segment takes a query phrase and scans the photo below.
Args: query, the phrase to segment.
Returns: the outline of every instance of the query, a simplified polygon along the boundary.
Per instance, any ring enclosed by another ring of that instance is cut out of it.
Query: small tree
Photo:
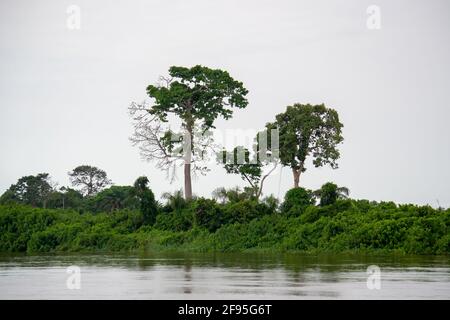
[[[71,183],[75,187],[81,187],[81,192],[86,196],[91,196],[99,192],[112,183],[107,177],[106,172],[94,166],[82,165],[77,167],[68,173]]]
[[[219,153],[218,160],[223,166],[227,173],[240,175],[242,179],[246,181],[249,185],[255,198],[260,199],[265,181],[276,168],[279,162],[278,157],[278,152],[272,152],[272,147],[277,147],[267,142],[267,131],[258,133],[253,146],[254,152],[252,156],[249,150],[241,146],[236,146],[230,153],[225,150]]]
[[[261,168],[261,164],[257,162],[253,164],[250,158],[250,152],[244,147],[239,146],[234,148],[232,152],[222,151],[219,158],[222,163],[227,173],[232,174],[237,174],[250,185],[250,187],[254,196],[257,197],[260,188],[259,183],[261,179],[262,170]],[[230,162],[226,161],[230,159],[232,160]]]
[[[50,195],[47,203],[47,207],[56,209],[57,208],[68,209],[66,208],[75,209],[81,209],[83,202],[83,195],[79,191],[69,188],[63,186],[58,190],[54,190]]]
[[[176,191],[172,193],[168,192],[164,192],[161,196],[161,198],[166,200],[166,207],[168,207],[174,211],[179,212],[183,209],[187,207],[187,202],[184,197],[183,199],[183,194],[182,190],[176,190]]]
[[[291,167],[294,179],[294,187],[298,187],[301,173],[306,170],[305,162],[310,154],[313,158],[313,163],[315,167],[320,167],[328,164],[334,169],[338,167],[336,162],[340,155],[337,145],[343,141],[341,133],[343,125],[339,120],[338,114],[335,110],[327,108],[323,105],[295,104],[292,106],[288,106],[285,112],[277,115],[274,123],[267,124],[267,129],[278,128],[279,132],[279,138],[280,160],[283,165]]]
[[[152,106],[132,104],[130,110],[135,122],[134,126],[135,131],[131,139],[134,145],[139,145],[144,159],[157,161],[157,166],[163,169],[169,169],[180,161],[184,164],[184,186],[185,198],[188,200],[192,198],[191,170],[205,172],[205,167],[196,164],[202,158],[204,150],[210,142],[207,138],[203,142],[195,133],[196,127],[202,132],[214,127],[215,120],[220,116],[228,120],[233,114],[232,108],[245,108],[248,103],[245,97],[247,92],[242,83],[235,80],[225,71],[205,67],[198,65],[191,68],[172,66],[169,70],[169,78],[161,78],[159,85],[149,85],[146,92],[155,102]],[[176,133],[164,127],[164,123],[168,121],[168,114],[173,114],[181,120],[183,133]],[[181,142],[183,146],[181,152],[179,146]],[[193,162],[194,168],[190,167]]]
[[[329,205],[334,203],[339,199],[344,199],[348,197],[349,193],[349,189],[345,187],[339,187],[335,184],[330,182],[324,184],[321,188],[313,192],[313,195],[318,199],[320,199],[319,205],[324,206]]]

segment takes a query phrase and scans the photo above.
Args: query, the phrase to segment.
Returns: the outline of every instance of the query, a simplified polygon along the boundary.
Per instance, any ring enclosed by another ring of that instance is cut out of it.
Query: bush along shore
[[[262,251],[283,252],[294,251],[318,253],[323,252],[390,252],[410,254],[450,254],[450,209],[435,209],[429,206],[400,205],[390,202],[373,202],[365,200],[341,199],[335,191],[327,194],[327,188],[322,188],[321,201],[316,205],[314,200],[315,194],[302,188],[294,188],[287,192],[281,205],[273,197],[257,200],[237,190],[222,190],[222,197],[218,196],[214,199],[197,198],[187,201],[183,198],[181,192],[165,195],[166,203],[160,204],[154,200],[153,194],[145,194],[139,198],[139,192],[131,192],[133,201],[118,202],[101,194],[91,199],[84,208],[73,208],[57,209],[41,208],[10,201],[0,205],[0,252],[101,252],[151,250],[214,251],[226,252],[235,251]],[[139,190],[139,184],[133,188]]]

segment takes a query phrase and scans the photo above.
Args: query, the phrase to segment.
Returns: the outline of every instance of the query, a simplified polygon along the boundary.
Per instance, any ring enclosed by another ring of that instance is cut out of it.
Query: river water
[[[403,256],[323,255],[318,256],[295,254],[278,255],[266,254],[159,254],[133,255],[114,254],[104,255],[0,255],[0,299],[450,299],[450,256]]]

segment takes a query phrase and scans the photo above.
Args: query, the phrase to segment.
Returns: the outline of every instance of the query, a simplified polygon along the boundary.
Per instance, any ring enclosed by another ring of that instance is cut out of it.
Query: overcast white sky
[[[172,184],[152,164],[141,161],[138,150],[127,140],[132,131],[127,109],[130,102],[144,100],[146,86],[155,82],[172,65],[192,66],[198,64],[227,70],[234,78],[244,82],[249,91],[249,107],[236,113],[231,120],[217,122],[219,128],[260,129],[292,103],[323,103],[337,110],[345,127],[339,170],[308,168],[300,184],[313,190],[329,180],[351,189],[351,197],[433,205],[450,206],[450,152],[449,144],[450,62],[450,2],[445,0],[417,1],[307,1],[215,0],[169,1],[95,0],[47,1],[1,0],[0,8],[0,194],[21,176],[47,171],[61,185],[68,185],[67,171],[81,164],[90,164],[103,168],[117,185],[131,184],[139,175],[147,175],[156,194],[182,187],[181,179]],[[208,196],[215,187],[244,185],[238,176],[227,176],[221,168],[213,168],[211,173],[194,181],[194,194]],[[283,195],[293,184],[291,172],[286,168],[269,178],[265,194]],[[367,29],[367,6],[377,4],[381,10],[381,30]],[[81,30],[67,29],[67,7],[73,4],[81,8]]]

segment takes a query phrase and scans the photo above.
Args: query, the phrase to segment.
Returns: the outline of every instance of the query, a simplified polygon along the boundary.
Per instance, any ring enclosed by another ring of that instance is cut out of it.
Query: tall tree
[[[232,116],[233,108],[245,108],[248,103],[246,96],[248,92],[244,87],[242,83],[233,79],[228,72],[198,65],[191,68],[173,66],[169,68],[169,78],[161,78],[159,85],[148,85],[147,90],[148,96],[154,100],[154,104],[149,107],[145,104],[132,104],[130,109],[135,121],[135,131],[130,140],[136,145],[140,145],[141,154],[145,159],[157,161],[158,167],[166,169],[181,160],[184,166],[184,191],[186,200],[192,199],[192,190],[191,173],[193,169],[203,171],[205,167],[195,165],[196,158],[200,146],[205,147],[210,141],[203,141],[195,133],[196,127],[202,132],[214,127],[215,120],[220,116],[227,120]],[[168,121],[169,114],[174,115],[180,119],[183,132],[178,134],[164,128],[164,123]],[[176,146],[181,141],[183,145],[182,155],[180,155],[179,147],[175,153]],[[194,161],[194,168],[190,167]]]
[[[112,183],[110,179],[108,179],[106,172],[94,166],[82,165],[77,167],[68,173],[71,183],[75,187],[81,187],[81,192],[86,196],[91,196],[99,192]]]
[[[46,208],[48,199],[54,188],[51,181],[48,173],[40,173],[35,176],[31,175],[22,177],[18,180],[16,184],[11,185],[9,189],[2,195],[0,203],[17,202],[37,207],[41,207]]]
[[[305,162],[310,154],[313,158],[313,163],[315,167],[320,167],[328,164],[334,169],[338,167],[337,160],[340,156],[337,146],[343,141],[342,132],[343,124],[339,121],[339,117],[336,110],[325,107],[325,105],[295,104],[292,106],[288,106],[285,112],[277,115],[274,123],[267,124],[266,128],[278,128],[279,132],[279,139],[280,159],[282,164],[291,168],[293,173],[294,181],[294,188],[299,186],[301,173],[306,170]]]

